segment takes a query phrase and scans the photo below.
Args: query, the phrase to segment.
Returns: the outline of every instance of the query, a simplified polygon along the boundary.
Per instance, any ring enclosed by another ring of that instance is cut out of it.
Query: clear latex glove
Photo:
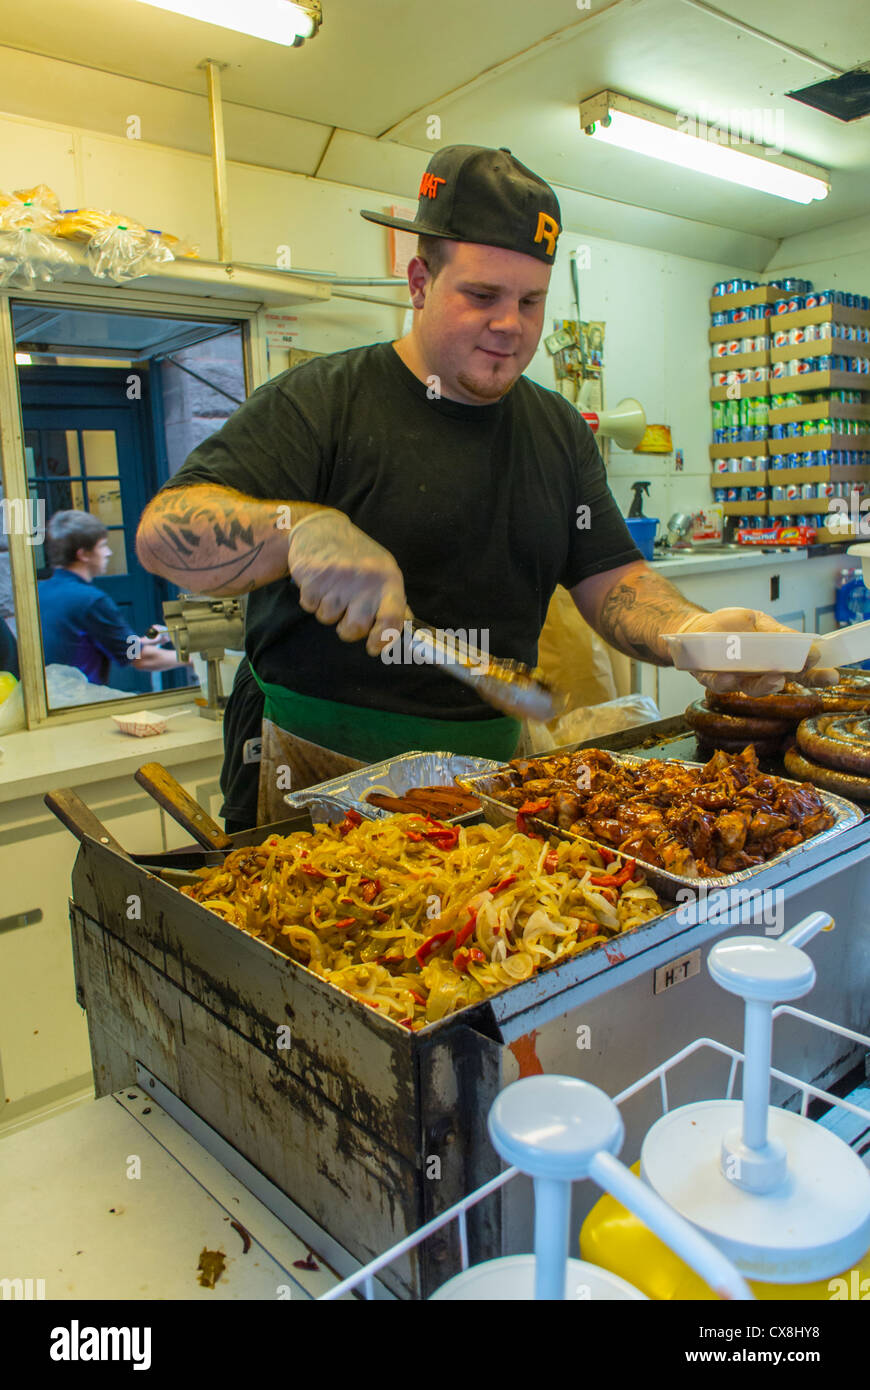
[[[300,606],[324,624],[336,626],[337,636],[348,642],[366,639],[366,649],[371,656],[378,656],[385,643],[382,634],[386,628],[400,631],[407,610],[402,573],[393,556],[337,510],[324,508],[307,514],[290,528],[288,547],[288,572],[300,589]]]
[[[826,686],[838,683],[839,676],[836,670],[811,665],[817,655],[812,648],[803,671],[794,673],[766,672],[753,673],[741,672],[732,673],[697,671],[690,672],[700,683],[716,693],[741,691],[749,695],[764,695],[779,692],[789,679],[807,686]],[[761,611],[744,608],[724,608],[713,612],[695,614],[678,628],[678,632],[795,632]]]

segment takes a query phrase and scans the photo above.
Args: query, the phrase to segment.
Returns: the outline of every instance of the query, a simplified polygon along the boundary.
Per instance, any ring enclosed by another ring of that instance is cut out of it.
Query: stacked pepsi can
[[[870,310],[870,296],[836,290],[814,290],[810,282],[800,281],[780,282],[784,292],[782,297],[774,301],[772,308],[773,316],[829,305]],[[785,284],[796,284],[806,287],[802,290],[785,292]],[[770,286],[775,286],[778,282],[772,281]]]
[[[824,371],[836,371],[870,375],[870,355],[846,355],[839,353],[825,354],[810,358],[791,358],[784,361],[773,362],[769,370],[769,379],[774,380],[782,380],[789,377],[798,376]],[[718,382],[714,379],[714,384],[727,384]]]
[[[844,499],[855,505],[870,496],[870,483],[858,481],[783,482],[782,473],[791,470],[820,468],[829,474],[834,469],[870,467],[870,421],[834,418],[831,402],[858,404],[870,402],[870,326],[837,322],[835,311],[825,323],[780,328],[776,320],[787,314],[829,305],[870,311],[870,296],[831,290],[815,291],[811,282],[796,278],[770,281],[768,288],[780,292],[772,303],[715,311],[712,318],[713,326],[736,326],[712,346],[714,387],[735,385],[750,393],[753,381],[778,383],[769,396],[744,396],[713,403],[713,442],[718,445],[734,444],[734,453],[713,462],[715,502],[735,504],[794,504],[793,513],[729,518],[737,530],[762,531],[774,525],[826,528],[833,499]],[[786,389],[784,379],[804,376],[820,371],[845,371],[868,376],[867,390],[830,389],[814,393]],[[818,356],[796,356],[770,366],[736,367],[731,361],[749,353],[765,353],[771,348],[799,347],[805,343],[825,343]],[[813,403],[820,403],[810,419],[771,424],[768,412]],[[713,297],[721,298],[760,288],[757,281],[732,278],[713,285]],[[838,436],[839,449],[802,449],[801,444],[835,442],[814,436]],[[769,440],[763,454],[748,447],[755,441]]]
[[[729,324],[746,324],[756,320],[763,320],[771,316],[773,307],[771,304],[745,306],[720,312],[713,312],[712,321],[714,326]],[[759,287],[759,282],[746,279],[734,278],[714,284],[712,291],[713,297],[722,297],[742,293]]]
[[[776,326],[777,316],[825,306],[839,306],[870,311],[870,296],[839,290],[815,290],[808,283],[805,289],[785,294],[774,302],[771,329],[774,348],[813,342],[831,341],[831,352],[808,358],[797,357],[772,364],[770,376],[773,380],[820,371],[843,371],[870,375],[870,347],[862,349],[862,345],[870,344],[870,328],[860,325],[846,324],[833,321],[780,330]]]

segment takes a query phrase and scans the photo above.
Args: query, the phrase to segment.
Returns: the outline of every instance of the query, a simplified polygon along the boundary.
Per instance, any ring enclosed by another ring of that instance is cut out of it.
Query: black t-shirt
[[[196,448],[166,487],[209,481],[261,499],[303,500],[337,508],[394,555],[404,576],[408,602],[416,618],[443,629],[462,630],[492,655],[535,664],[539,635],[555,585],[574,586],[584,578],[641,558],[610,492],[593,435],[578,411],[560,396],[522,376],[504,398],[489,406],[471,406],[438,397],[406,367],[390,342],[316,358],[262,385],[216,433]],[[474,719],[499,716],[472,691],[435,667],[384,663],[367,655],[364,642],[347,643],[299,607],[297,586],[288,577],[249,594],[246,621],[246,653],[259,676],[300,693],[356,705],[438,719]]]

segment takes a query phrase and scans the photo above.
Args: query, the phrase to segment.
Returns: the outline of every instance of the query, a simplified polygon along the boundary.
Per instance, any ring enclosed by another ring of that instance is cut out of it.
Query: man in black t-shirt
[[[407,270],[415,323],[406,337],[315,359],[261,386],[216,433],[197,448],[144,513],[136,546],[144,567],[198,593],[247,594],[246,650],[225,720],[224,812],[229,827],[255,823],[257,767],[242,755],[263,713],[299,736],[369,762],[414,747],[510,757],[520,728],[437,668],[376,659],[409,612],[437,628],[466,633],[493,654],[535,664],[538,638],[554,587],[566,585],[585,619],[611,644],[639,660],[671,664],[661,633],[690,628],[736,630],[780,627],[765,615],[742,609],[706,614],[644,564],[611,495],[594,437],[570,403],[521,375],[538,347],[561,215],[553,190],[506,151],[456,145],[436,153],[424,175],[414,222],[365,212],[369,220],[417,230],[421,243]]]

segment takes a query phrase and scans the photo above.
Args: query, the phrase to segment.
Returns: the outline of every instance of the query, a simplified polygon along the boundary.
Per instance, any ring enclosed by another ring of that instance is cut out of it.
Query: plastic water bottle
[[[870,590],[863,584],[862,570],[841,570],[840,578],[844,581],[838,582],[835,597],[835,617],[838,627],[846,627],[870,618]],[[870,662],[856,663],[863,669],[870,669]]]

